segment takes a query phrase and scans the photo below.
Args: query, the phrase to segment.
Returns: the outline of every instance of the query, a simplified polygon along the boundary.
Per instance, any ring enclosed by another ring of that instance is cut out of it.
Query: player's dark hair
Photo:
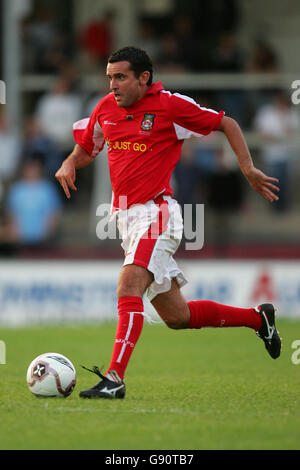
[[[131,46],[127,46],[120,49],[113,53],[108,59],[108,63],[114,63],[122,61],[127,61],[129,62],[136,78],[140,78],[139,77],[143,71],[149,71],[150,75],[147,84],[149,86],[151,85],[153,78],[153,67],[152,62],[150,58],[146,52],[142,49]]]

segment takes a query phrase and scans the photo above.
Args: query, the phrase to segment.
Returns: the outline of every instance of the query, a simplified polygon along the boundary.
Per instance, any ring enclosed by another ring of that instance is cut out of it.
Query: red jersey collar
[[[159,92],[164,89],[163,85],[162,85],[161,81],[157,81],[159,82],[152,83],[149,88],[145,95],[154,94],[158,93]]]

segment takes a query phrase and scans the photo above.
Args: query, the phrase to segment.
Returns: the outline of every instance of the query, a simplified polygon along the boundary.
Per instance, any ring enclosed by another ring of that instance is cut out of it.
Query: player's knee
[[[178,330],[183,329],[187,327],[187,323],[181,319],[165,319],[164,321],[167,327],[174,330]]]
[[[128,282],[120,285],[117,290],[117,297],[119,298],[127,296],[137,296],[141,295],[140,292],[140,291],[137,286],[133,283]]]
[[[117,294],[118,298],[126,296],[142,296],[144,293],[147,287],[152,281],[153,275],[145,269],[139,266],[133,265],[128,265],[123,268],[119,281],[117,290]]]
[[[121,280],[123,281],[119,283],[117,290],[117,294],[118,298],[124,297],[127,296],[141,296],[143,295],[144,287],[140,285],[140,284],[137,280],[130,277],[126,279]]]

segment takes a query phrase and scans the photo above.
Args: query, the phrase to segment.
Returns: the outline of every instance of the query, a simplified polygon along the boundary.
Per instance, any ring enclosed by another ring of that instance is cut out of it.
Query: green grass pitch
[[[78,393],[81,389],[94,385],[99,377],[82,369],[79,364],[88,366],[97,365],[106,367],[109,363],[115,330],[115,324],[70,327],[63,326],[0,330],[0,339],[6,343],[6,364],[0,366],[0,449],[68,449],[81,450],[94,449],[117,450],[223,450],[300,449],[300,365],[292,364],[291,357],[294,351],[291,346],[294,340],[300,339],[300,322],[279,320],[278,325],[283,341],[282,356],[276,360],[271,359],[265,351],[264,344],[251,329],[235,328],[172,331],[161,325],[146,325],[127,370],[126,380],[127,394],[125,400],[84,400],[79,398]],[[77,385],[69,398],[35,398],[26,386],[26,370],[32,359],[39,354],[50,351],[59,352],[70,358],[77,370]]]

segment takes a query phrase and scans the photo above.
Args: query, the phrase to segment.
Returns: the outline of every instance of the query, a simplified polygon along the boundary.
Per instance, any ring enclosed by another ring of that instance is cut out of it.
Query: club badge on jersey
[[[155,114],[146,113],[145,112],[144,117],[141,123],[141,129],[143,129],[145,131],[149,131],[153,128],[154,122]]]

